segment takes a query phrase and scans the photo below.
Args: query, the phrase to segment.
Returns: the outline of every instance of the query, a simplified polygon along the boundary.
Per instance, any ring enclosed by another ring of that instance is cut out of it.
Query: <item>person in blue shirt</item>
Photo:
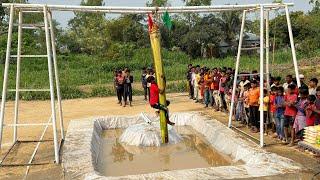
[[[284,120],[285,122],[284,115],[285,108],[284,99],[284,88],[282,87],[276,87],[277,89],[277,94],[275,100],[275,104],[276,110],[275,115],[276,127],[276,131],[278,138],[284,142],[286,142],[286,140],[284,134]]]

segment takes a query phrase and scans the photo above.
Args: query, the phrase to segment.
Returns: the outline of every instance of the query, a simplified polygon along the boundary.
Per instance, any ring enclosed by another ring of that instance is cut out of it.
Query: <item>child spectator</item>
[[[212,83],[214,87],[213,90],[214,88],[213,92],[214,102],[215,102],[216,110],[219,110],[219,108],[221,104],[221,102],[219,94],[220,94],[219,91],[220,75],[220,71],[219,73],[218,69],[215,68],[213,71],[214,75],[213,79],[213,83]]]
[[[125,107],[127,104],[127,100],[129,97],[129,105],[132,106],[132,90],[133,76],[130,74],[130,70],[128,69],[126,69],[124,77],[124,103],[123,107]]]
[[[315,125],[316,115],[315,111],[316,109],[315,100],[316,102],[316,96],[314,95],[309,95],[308,98],[308,104],[305,110],[306,112],[306,126],[313,126]]]
[[[147,77],[146,79],[147,73],[145,66],[142,70],[141,80],[142,86],[144,90],[144,100],[147,101],[148,92],[147,83]]]
[[[284,111],[285,120],[284,127],[285,141],[288,142],[289,132],[289,128],[292,129],[293,127],[294,120],[297,112],[297,110],[295,106],[298,97],[296,93],[295,94],[296,89],[296,85],[294,84],[290,84],[288,87],[287,94],[286,92],[285,99],[285,113]]]
[[[124,78],[123,74],[121,70],[119,70],[116,77],[115,82],[117,91],[118,103],[118,105],[119,103],[121,107],[122,105],[122,101],[124,93]]]
[[[193,83],[194,89],[194,96],[196,101],[195,101],[196,103],[199,102],[199,88],[200,74],[198,70],[196,68],[195,73],[195,75]]]
[[[312,78],[311,80],[310,78],[309,85],[309,95],[316,95],[316,90],[318,82],[318,79],[316,78]]]
[[[225,71],[221,71],[221,75],[219,85],[220,103],[221,101],[220,106],[220,110],[226,110],[227,106],[225,96],[225,89],[227,78],[226,73]]]
[[[248,100],[250,115],[250,121],[249,121],[252,127],[251,128],[252,132],[256,133],[260,130],[258,130],[260,117],[259,116],[259,101],[260,91],[258,86],[258,82],[255,80],[254,79],[251,83],[251,88],[249,91],[248,96]]]
[[[276,126],[275,115],[276,111],[277,107],[276,109],[275,98],[276,100],[277,92],[278,88],[276,87],[272,87],[271,90],[269,97],[270,97],[269,100],[270,100],[269,103],[269,109],[270,111],[269,118],[272,125],[272,130],[273,132],[277,132],[276,130]],[[277,137],[278,136],[277,133],[276,133],[274,137]]]
[[[316,113],[316,120],[315,125],[319,125],[320,123],[320,87],[319,85],[316,89],[316,98],[317,98],[315,103],[316,107],[316,110],[313,111]]]
[[[281,77],[276,77],[273,84],[272,83],[271,87],[280,87],[281,85],[280,86]]]
[[[252,73],[253,75],[251,77],[251,81],[253,81],[254,80],[259,81],[260,77],[259,79],[258,71],[257,70],[253,70]]]
[[[269,109],[269,103],[270,99],[269,98],[268,92],[265,88],[263,91],[264,94],[262,95],[264,96],[263,99],[263,107],[260,103],[259,111],[263,111],[263,115],[265,127],[265,132],[267,135],[267,126],[269,123],[268,115]]]
[[[290,143],[289,146],[293,146],[295,141],[296,135],[296,134],[302,130],[303,130],[306,125],[306,114],[305,110],[308,104],[308,100],[307,99],[309,94],[308,89],[302,88],[300,88],[299,93],[300,98],[297,104],[296,103],[297,112],[293,127],[291,131],[291,136],[292,138]]]
[[[244,86],[245,90],[244,88],[243,99],[242,97],[244,104],[245,115],[246,120],[245,122],[249,127],[250,115],[249,107],[248,99],[249,91],[251,87],[251,83],[247,84]]]
[[[284,132],[284,120],[285,122],[284,115],[285,108],[284,99],[285,99],[283,94],[284,92],[284,88],[282,87],[278,87],[277,90],[277,94],[275,100],[275,104],[276,110],[275,115],[276,129],[277,137],[284,142],[286,142]]]
[[[244,105],[243,96],[243,92],[240,96],[240,91],[239,93],[240,88],[239,87],[237,88],[236,89],[234,102],[235,110],[235,120],[237,121],[241,121],[239,122],[243,123],[245,116]]]
[[[155,78],[153,76],[149,76],[151,77],[148,77],[147,82],[151,84],[150,89],[150,98],[149,102],[151,107],[155,109],[162,110],[166,113],[165,114],[167,124],[172,125],[176,124],[170,121],[169,120],[169,112],[167,107],[170,103],[170,101],[167,101],[165,106],[159,103],[159,93],[162,94],[164,93],[164,89],[159,89],[155,81]]]
[[[210,90],[212,81],[210,73],[211,72],[207,70],[205,71],[204,80],[204,94],[205,104],[205,108],[207,108],[210,103],[212,103]]]
[[[187,75],[186,75],[187,77],[189,89],[189,95],[190,99],[191,99],[195,98],[192,96],[194,96],[193,87],[191,83],[192,80],[191,79],[192,71],[194,71],[194,66],[193,68],[192,64],[189,64],[188,66]]]
[[[200,94],[199,101],[202,102],[203,101],[204,93],[204,75],[202,72],[200,75],[200,79],[198,84],[199,86],[199,90]]]

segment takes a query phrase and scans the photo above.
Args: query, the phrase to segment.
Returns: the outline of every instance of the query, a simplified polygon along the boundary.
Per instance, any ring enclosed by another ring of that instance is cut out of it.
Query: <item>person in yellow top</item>
[[[261,104],[260,103],[259,110],[259,111],[263,111],[264,124],[265,134],[267,134],[267,127],[269,123],[269,116],[268,112],[269,114],[269,109],[270,99],[268,93],[268,92],[265,88],[263,91],[264,95],[263,93],[264,96],[263,101],[263,108]]]
[[[195,75],[193,83],[194,85],[193,84],[194,88],[194,94],[196,102],[196,103],[199,102],[199,94],[200,92],[199,87],[199,83],[201,76],[200,78],[200,74],[198,70],[195,70],[195,74],[193,75]]]

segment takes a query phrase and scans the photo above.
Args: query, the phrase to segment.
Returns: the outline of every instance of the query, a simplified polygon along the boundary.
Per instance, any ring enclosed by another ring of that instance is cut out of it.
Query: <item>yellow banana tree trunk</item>
[[[162,91],[164,92],[159,94],[159,103],[164,106],[166,107],[167,106],[166,101],[165,87],[166,85],[165,81],[165,77],[163,65],[161,55],[160,35],[159,29],[155,26],[153,27],[150,33],[150,38],[153,55],[154,61],[155,71],[158,88],[165,91]],[[168,132],[165,114],[164,110],[160,110],[160,121],[161,133],[162,143],[168,143]]]

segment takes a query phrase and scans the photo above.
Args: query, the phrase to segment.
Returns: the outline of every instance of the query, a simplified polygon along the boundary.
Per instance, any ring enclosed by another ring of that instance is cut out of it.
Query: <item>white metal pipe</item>
[[[3,132],[3,128],[5,109],[6,98],[7,88],[7,83],[8,79],[10,55],[11,51],[12,32],[13,25],[14,11],[14,6],[12,5],[11,4],[10,8],[8,34],[7,46],[6,51],[6,56],[4,74],[3,84],[2,95],[1,103],[0,120],[0,148],[1,150]]]
[[[29,124],[5,124],[4,127],[21,127],[36,126],[43,126],[52,125],[52,123],[33,123]]]
[[[270,77],[269,73],[270,75],[269,68],[269,55],[270,47],[269,32],[269,11],[265,11],[266,13],[266,22],[265,20],[266,24],[266,46],[265,44],[266,48],[266,70],[267,78],[266,76],[267,85],[267,89],[270,89]]]
[[[47,55],[20,55],[20,57],[25,58],[40,58],[45,57],[46,58],[49,56]],[[17,58],[17,56],[16,55],[12,55],[11,58]]]
[[[261,107],[260,112],[260,147],[263,147],[264,145],[264,134],[263,130],[264,126],[263,107],[264,107],[263,100],[264,95],[263,91],[264,87],[264,72],[263,74],[264,66],[264,47],[263,49],[264,43],[264,7],[265,6],[261,5],[260,10],[260,94],[259,103]]]
[[[247,74],[238,74],[238,77],[245,76],[251,76],[260,75],[260,73],[255,73],[251,74],[249,73]],[[268,73],[263,73],[266,75],[268,75]]]
[[[22,28],[23,18],[23,14],[20,10],[19,13],[19,18],[18,35],[18,40],[17,55],[17,59],[16,76],[16,83],[15,100],[14,117],[13,123],[14,125],[18,123],[19,109],[19,97],[20,79],[20,74],[21,54],[22,36]],[[17,139],[17,126],[14,126],[13,129],[13,141],[14,143]]]
[[[289,11],[288,6],[285,6],[285,8],[287,23],[288,28],[290,43],[291,49],[293,62],[294,66],[295,74],[297,82],[297,86],[300,87],[301,87],[301,84],[299,76],[298,66],[297,62],[296,53],[295,49],[293,36],[291,23]]]
[[[51,48],[50,37],[48,19],[47,15],[48,15],[47,7],[45,6],[43,6],[44,19],[45,27],[46,44],[47,48],[48,60],[49,81],[50,85],[50,89],[51,105],[51,110],[52,116],[51,114],[53,126],[53,132],[54,140],[53,138],[54,143],[55,161],[57,163],[59,163],[59,150],[58,146],[59,146],[57,133],[56,118],[55,100],[54,89],[53,73],[52,66],[52,59],[51,55],[52,51]]]
[[[20,89],[17,91],[22,92],[47,92],[51,90],[49,89]],[[8,89],[9,92],[15,92],[18,90],[14,89]]]
[[[50,28],[52,50],[53,60],[54,70],[56,85],[57,96],[58,106],[59,115],[60,125],[61,137],[64,141],[65,136],[64,133],[64,131],[63,115],[61,99],[60,86],[59,75],[57,62],[56,45],[55,40],[54,27],[52,21],[52,16],[51,12],[48,12],[48,17]]]
[[[203,12],[221,11],[225,11],[227,10],[231,11],[240,10],[238,11],[253,9],[261,6],[259,4],[250,4],[246,5],[224,5],[202,6],[191,6],[169,7],[127,7],[105,6],[88,6],[66,5],[47,5],[48,9],[52,11],[77,11],[94,12],[117,13],[141,13],[143,14],[152,12],[157,11],[160,13],[167,11],[170,13],[175,13],[192,12],[196,10],[199,10]],[[38,10],[42,8],[44,4],[14,4],[15,7],[31,11]],[[291,6],[295,4],[291,3],[271,3],[269,4],[263,4],[265,8],[270,8],[283,7],[286,5]],[[8,7],[11,3],[3,3],[3,7]]]
[[[232,91],[231,106],[230,110],[229,117],[228,127],[231,128],[232,119],[234,108],[235,92],[236,94],[237,81],[239,68],[241,52],[243,37],[244,30],[246,17],[246,11],[243,11],[241,27],[239,38],[238,50],[237,55],[236,62],[236,66],[235,70],[233,86]]]

